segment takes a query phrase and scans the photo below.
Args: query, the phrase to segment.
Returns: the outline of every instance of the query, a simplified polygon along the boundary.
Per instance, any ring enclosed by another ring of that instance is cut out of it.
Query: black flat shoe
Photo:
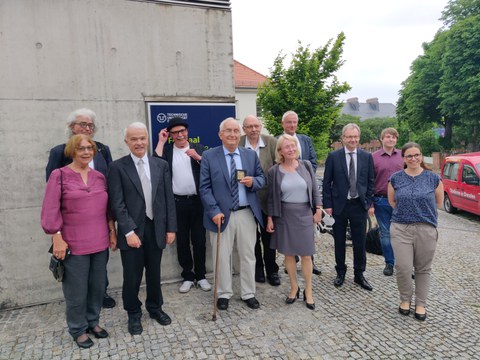
[[[334,286],[337,287],[341,287],[343,285],[345,277],[345,275],[337,274],[337,275],[334,281]]]
[[[321,275],[322,272],[321,271],[316,265],[313,265],[312,269],[312,273],[315,275]]]
[[[95,344],[94,343],[88,336],[86,340],[81,342],[77,339],[75,339],[76,344],[81,348],[86,349],[91,347]]]
[[[415,312],[414,316],[416,317],[414,318],[420,321],[425,321],[427,317],[427,313],[426,310],[424,314],[420,314],[416,312]]]
[[[143,331],[143,329],[140,318],[132,317],[130,318],[129,316],[128,323],[128,332],[132,335],[140,335]]]
[[[373,288],[363,276],[364,275],[359,275],[354,278],[354,282],[364,289],[368,291],[372,291],[373,289]]]
[[[102,304],[103,308],[112,308],[116,306],[116,301],[105,292],[104,295]]]
[[[279,273],[272,273],[271,275],[267,275],[267,279],[270,285],[273,286],[279,286],[281,283],[280,278],[278,274]]]
[[[218,298],[217,303],[217,309],[220,310],[227,310],[229,305],[229,299],[225,298]]]
[[[260,303],[258,301],[255,297],[250,298],[245,300],[243,300],[249,308],[254,309],[258,309],[260,307]]]
[[[296,296],[292,298],[291,298],[287,296],[286,300],[285,301],[286,304],[293,304],[299,297],[300,292],[300,288],[298,287],[296,294]]]
[[[410,313],[410,309],[402,309],[400,306],[398,309],[400,314],[404,316],[408,316]]]
[[[149,313],[150,317],[151,318],[157,321],[160,325],[164,326],[172,324],[171,323],[171,319],[168,314],[161,310],[157,310],[159,311]]]
[[[88,330],[87,328],[87,333],[90,333],[94,335],[96,339],[97,338],[107,338],[109,336],[108,332],[104,329],[100,328],[101,330],[97,332],[94,331],[94,328],[89,328]]]

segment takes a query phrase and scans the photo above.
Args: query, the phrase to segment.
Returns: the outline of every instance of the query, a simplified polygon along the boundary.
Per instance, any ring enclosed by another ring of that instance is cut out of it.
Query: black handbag
[[[58,282],[62,282],[64,278],[65,269],[64,264],[64,262],[70,254],[70,252],[68,248],[66,250],[66,254],[64,260],[60,260],[53,256],[53,244],[52,244],[48,251],[52,255],[50,259],[49,268],[53,275],[54,279],[58,281]],[[62,192],[63,190],[63,173],[60,169],[61,189]]]

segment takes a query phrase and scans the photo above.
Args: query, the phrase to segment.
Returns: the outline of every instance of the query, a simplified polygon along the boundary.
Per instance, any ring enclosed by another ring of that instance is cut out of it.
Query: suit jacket
[[[120,250],[128,250],[125,234],[133,230],[143,242],[146,212],[144,196],[140,179],[136,167],[130,154],[111,163],[107,178],[110,207],[116,218],[118,226],[117,245]],[[172,191],[171,176],[167,162],[160,158],[148,157],[149,162],[152,190],[152,202],[156,240],[158,247],[163,250],[166,246],[165,237],[167,232],[177,232],[177,227],[174,196]]]
[[[165,144],[163,151],[163,155],[164,156],[160,157],[168,162],[170,171],[170,175],[173,176],[172,170],[173,156],[173,143],[169,144]],[[196,188],[197,194],[199,194],[199,190],[200,168],[200,163],[195,160],[191,157],[191,166],[194,180]],[[190,143],[190,148],[194,149],[201,156],[204,150],[205,150],[205,146],[198,144],[194,144]],[[155,152],[153,156],[158,156]]]
[[[264,175],[268,174],[269,169],[275,164],[275,154],[277,139],[272,136],[262,134],[261,137],[265,145],[265,147],[260,148],[259,154],[259,158],[260,162]],[[259,199],[261,208],[264,213],[267,214],[268,183],[267,180],[265,186],[261,189],[257,191],[257,195]],[[245,146],[245,141],[246,137],[247,136],[243,135],[240,140],[239,146]]]
[[[323,204],[324,208],[332,208],[335,215],[341,214],[346,204],[349,190],[349,183],[345,149],[343,148],[329,153],[325,165],[325,170],[323,180]],[[373,159],[371,154],[360,149],[357,149],[357,168],[356,172],[357,178],[356,184],[359,197],[364,208],[368,210],[373,201],[374,183],[374,170]]]
[[[310,137],[306,135],[300,134],[296,134],[299,140],[301,148],[301,159],[305,160],[309,160],[312,165],[314,172],[316,172],[317,166],[317,158],[313,143]]]
[[[46,181],[47,181],[52,171],[56,169],[67,165],[71,163],[72,159],[64,156],[64,151],[66,144],[60,144],[51,149],[50,152],[48,163],[46,167]],[[93,159],[94,163],[94,169],[102,173],[106,178],[109,164],[113,161],[109,147],[101,143],[96,141],[97,148],[97,152]]]
[[[281,184],[285,175],[280,171],[278,163],[270,169],[268,173],[269,192],[268,201],[268,215],[270,216],[281,217],[281,200],[282,196],[281,189]],[[307,184],[307,190],[309,198],[309,203],[312,210],[321,205],[321,199],[316,180],[315,174],[310,162],[299,160],[299,165],[296,172],[304,179]]]
[[[205,151],[202,156],[200,176],[200,195],[204,209],[204,217],[203,222],[206,229],[217,233],[217,226],[213,223],[212,218],[219,213],[223,213],[225,217],[224,222],[221,227],[222,232],[228,224],[233,201],[230,180],[230,176],[226,162],[223,146],[219,146]],[[262,215],[256,192],[264,186],[265,180],[258,156],[253,150],[240,147],[238,149],[240,154],[243,170],[246,170],[246,175],[254,177],[252,188],[246,188],[246,192],[247,200],[256,219],[263,226]]]

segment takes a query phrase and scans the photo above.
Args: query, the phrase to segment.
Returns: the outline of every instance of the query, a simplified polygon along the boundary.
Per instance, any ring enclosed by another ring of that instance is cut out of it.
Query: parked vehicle
[[[445,193],[444,200],[444,210],[450,213],[455,213],[458,209],[480,215],[480,151],[473,153],[461,154],[446,157],[442,166],[441,174],[444,186]]]

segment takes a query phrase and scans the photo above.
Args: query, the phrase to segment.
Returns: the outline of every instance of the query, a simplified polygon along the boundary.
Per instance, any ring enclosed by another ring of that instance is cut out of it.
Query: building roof
[[[250,68],[235,60],[234,61],[234,72],[235,88],[252,88],[257,89],[259,85],[263,84],[267,79],[267,77]]]
[[[344,104],[341,113],[360,117],[361,120],[372,118],[381,117],[396,117],[396,106],[391,103],[380,103],[377,98],[367,99],[365,103],[360,103],[356,97],[354,98],[349,98]]]

